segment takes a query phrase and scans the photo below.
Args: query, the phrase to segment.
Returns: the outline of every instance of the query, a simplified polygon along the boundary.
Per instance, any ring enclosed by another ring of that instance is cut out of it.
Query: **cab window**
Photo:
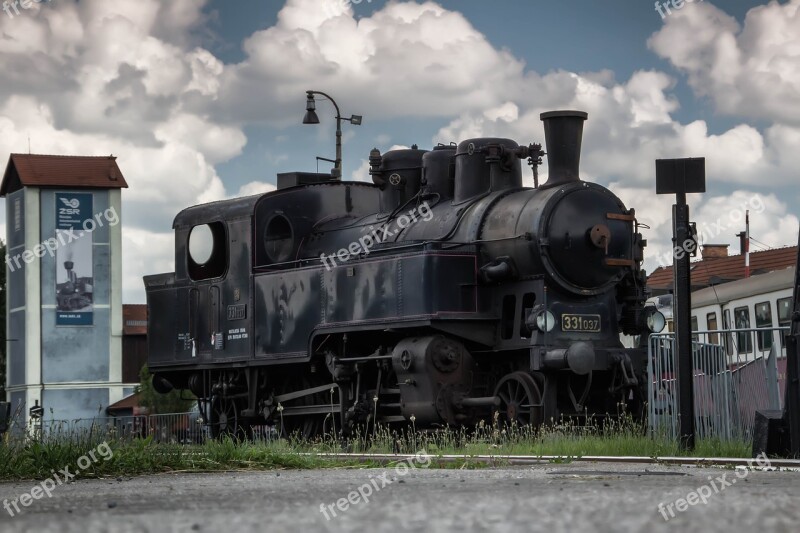
[[[194,226],[189,233],[187,245],[187,263],[189,276],[196,281],[218,278],[223,276],[227,268],[228,247],[225,226],[222,222],[213,222],[213,223]]]

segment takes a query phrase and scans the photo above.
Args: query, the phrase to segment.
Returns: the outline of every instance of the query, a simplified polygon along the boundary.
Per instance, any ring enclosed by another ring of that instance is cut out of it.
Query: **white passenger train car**
[[[705,288],[692,293],[692,306],[691,323],[694,341],[725,346],[727,354],[732,361],[743,362],[768,353],[775,339],[771,331],[755,335],[742,332],[727,335],[720,340],[718,330],[772,329],[790,327],[795,276],[795,266],[781,270],[756,275],[743,279]],[[664,315],[667,324],[662,333],[674,332],[673,294],[650,297],[646,305],[654,307]],[[624,346],[635,346],[639,342],[636,338],[621,336]],[[785,333],[778,341],[779,357],[785,356]]]
[[[692,330],[700,332],[705,332],[723,329],[732,329],[789,327],[791,313],[795,267],[788,268],[702,289],[692,293]],[[674,332],[674,327],[672,310],[673,294],[668,294],[649,298],[646,304],[654,306],[665,315],[667,323],[666,332]]]
[[[758,275],[712,287],[705,288],[692,294],[692,330],[699,333],[723,329],[771,329],[790,326],[795,275],[795,266],[786,269]],[[777,338],[770,332],[754,334],[737,333],[722,340],[728,355],[747,360],[769,351],[773,343],[777,341],[782,353],[785,345],[784,338]],[[706,341],[715,344],[719,343],[718,335],[712,333],[705,335]]]

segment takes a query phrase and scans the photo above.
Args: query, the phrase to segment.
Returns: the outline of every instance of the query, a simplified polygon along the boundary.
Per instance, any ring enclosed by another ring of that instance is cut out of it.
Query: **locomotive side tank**
[[[413,418],[417,426],[469,424],[497,415],[507,422],[536,425],[556,416],[606,415],[623,407],[637,412],[642,409],[646,350],[622,348],[618,335],[646,334],[655,322],[645,307],[645,281],[641,266],[644,244],[634,214],[607,188],[580,180],[579,167],[584,112],[558,111],[543,114],[549,173],[546,182],[533,188],[522,187],[522,161],[536,169],[544,153],[539,144],[522,145],[505,138],[475,138],[425,151],[416,148],[369,154],[373,184],[341,182],[326,175],[296,173],[279,176],[279,190],[257,197],[190,208],[176,217],[176,273],[145,277],[151,321],[150,366],[159,389],[187,388],[197,396],[215,432],[245,432],[254,424],[278,424],[282,432],[298,431],[307,436],[335,427],[346,431],[362,423],[403,423]],[[191,257],[190,236],[204,226],[212,227],[212,245],[218,266],[195,264]]]

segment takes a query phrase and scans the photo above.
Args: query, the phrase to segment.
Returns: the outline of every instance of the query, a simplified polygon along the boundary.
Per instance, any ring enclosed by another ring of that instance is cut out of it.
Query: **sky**
[[[753,250],[797,244],[800,207],[800,0],[763,2],[738,0],[687,2],[660,15],[651,0],[492,1],[278,0],[48,0],[0,13],[0,161],[6,162],[11,152],[32,153],[116,156],[130,188],[123,192],[124,303],[144,303],[142,275],[174,271],[172,219],[183,208],[205,202],[274,190],[277,172],[317,170],[316,157],[334,157],[335,111],[328,101],[317,102],[320,126],[302,125],[306,89],[324,91],[335,98],[344,116],[363,115],[363,126],[344,124],[343,178],[368,182],[368,152],[418,144],[422,148],[479,136],[508,137],[522,144],[544,141],[540,112],[571,108],[588,112],[581,164],[581,178],[607,186],[635,211],[648,241],[645,266],[649,271],[670,261],[672,198],[655,195],[655,158],[706,157],[707,193],[690,195],[691,212],[706,243],[730,244],[736,254],[745,211],[750,211]],[[5,235],[5,204],[0,200],[0,235]]]

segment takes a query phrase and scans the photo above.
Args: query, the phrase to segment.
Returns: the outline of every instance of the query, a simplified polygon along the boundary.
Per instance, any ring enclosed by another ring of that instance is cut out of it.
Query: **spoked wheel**
[[[519,371],[507,375],[501,379],[495,390],[495,397],[500,397],[500,404],[497,408],[500,419],[507,424],[521,426],[530,425],[534,427],[539,427],[543,423],[542,393],[539,385],[531,375],[525,372]]]
[[[228,436],[239,439],[244,439],[248,437],[248,427],[240,417],[237,406],[234,400],[229,399],[215,398],[212,403],[211,408],[210,426],[212,438],[218,439],[223,436]]]

